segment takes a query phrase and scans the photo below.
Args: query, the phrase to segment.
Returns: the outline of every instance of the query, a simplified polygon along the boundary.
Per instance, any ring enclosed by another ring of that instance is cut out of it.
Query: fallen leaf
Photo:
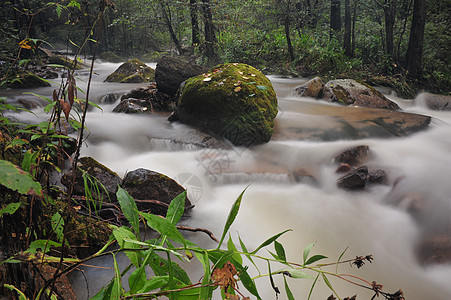
[[[235,88],[234,91],[237,92],[241,91],[241,86],[240,88],[239,86]]]
[[[208,78],[204,78],[203,81],[206,82],[211,81],[212,78],[210,77],[206,77]]]
[[[241,85],[241,81],[238,80],[234,85],[237,86]]]
[[[243,76],[244,79],[249,79],[249,77]]]

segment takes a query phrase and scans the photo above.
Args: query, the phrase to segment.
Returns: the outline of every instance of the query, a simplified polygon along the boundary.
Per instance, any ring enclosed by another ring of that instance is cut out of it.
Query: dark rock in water
[[[447,234],[435,234],[435,235],[423,237],[417,251],[419,258],[420,262],[424,264],[442,264],[451,262],[451,235]]]
[[[168,118],[169,123],[170,122],[174,122],[179,121],[178,114],[177,116],[177,111],[173,111]]]
[[[433,110],[444,111],[451,111],[451,96],[434,94],[426,93],[419,95],[415,101],[418,102],[425,102],[425,103],[429,109]]]
[[[95,199],[104,202],[111,202],[115,200],[118,186],[121,182],[121,178],[114,172],[105,166],[90,157],[83,157],[78,160],[76,175],[74,187],[74,194],[85,196],[85,187],[82,173],[79,169],[84,171],[92,177],[88,182],[91,193]],[[73,170],[64,173],[61,179],[62,184],[68,188],[70,188],[72,184],[73,174]],[[99,193],[96,192],[98,189]],[[97,188],[94,186],[97,185]]]
[[[147,82],[153,81],[155,76],[155,70],[148,66],[140,60],[136,59],[131,59],[123,64],[111,74],[107,77],[105,81],[109,82],[132,83]]]
[[[344,105],[351,105],[361,107],[378,108],[382,109],[399,110],[399,106],[395,103],[391,101],[379,92],[367,84],[356,81],[352,79],[340,79],[327,82],[323,89],[322,98],[330,102],[337,102]]]
[[[321,96],[322,91],[325,84],[324,83],[320,77],[316,77],[312,79],[306,82],[307,83],[303,86],[296,87],[294,90],[295,94],[302,97],[311,97],[316,98]]]
[[[181,85],[177,111],[180,122],[197,127],[203,130],[225,138],[236,145],[247,146],[264,143],[269,141],[273,132],[274,120],[278,112],[276,95],[270,81],[258,70],[248,65],[235,63],[215,66],[204,74],[189,79]]]
[[[283,115],[283,118],[277,118],[272,140],[309,140],[330,141],[347,139],[380,138],[402,137],[427,129],[431,121],[431,117],[422,115],[385,109],[378,109],[359,107],[351,107],[324,105],[317,105],[306,102],[301,103],[297,102],[292,104],[284,101],[283,105],[289,109],[291,105],[296,106],[296,109],[302,110],[302,114]]]
[[[142,87],[131,90],[125,94],[121,98],[121,102],[129,99],[135,99],[146,100],[150,104],[152,112],[157,112],[161,111],[165,112],[174,111],[176,107],[176,103],[174,99],[168,95],[160,92],[156,89],[156,85],[153,81],[148,87]],[[123,105],[121,103],[117,106]]]
[[[105,104],[112,104],[116,102],[118,100],[119,96],[119,95],[114,93],[110,93],[105,95],[104,95],[101,99],[100,103]]]
[[[40,103],[37,102],[32,100],[24,99],[20,99],[16,102],[19,104],[24,108],[29,110],[37,108],[41,106]]]
[[[145,169],[140,168],[126,174],[121,186],[134,198],[140,200],[153,200],[151,201],[137,201],[138,209],[141,210],[150,210],[151,213],[156,214],[165,215],[167,210],[166,206],[153,203],[151,202],[155,200],[164,204],[170,204],[173,199],[185,190],[185,189],[172,179],[165,175]],[[188,198],[185,200],[185,208],[190,208],[192,206]]]
[[[365,145],[361,145],[361,146],[352,147],[352,148],[346,150],[339,154],[334,158],[334,162],[340,164],[340,163],[344,163],[349,164],[349,165],[354,167],[360,165],[368,160],[369,156],[369,147]]]
[[[367,166],[362,166],[358,168],[353,170],[352,170],[341,177],[337,180],[337,186],[344,189],[355,190],[364,188],[366,184],[368,175],[368,170]]]
[[[151,114],[153,109],[152,110],[152,105],[149,100],[140,99],[136,99],[130,98],[120,102],[113,110],[113,112],[119,113],[136,114],[144,113]]]
[[[294,181],[299,183],[300,182],[312,184],[317,185],[319,181],[318,180],[313,173],[309,169],[305,168],[299,168],[294,170],[293,170],[291,174]]]
[[[206,67],[197,65],[183,60],[179,58],[172,57],[167,55],[165,55],[158,61],[155,72],[155,80],[157,85],[158,91],[169,95],[174,97],[181,83],[189,78],[202,74],[208,70]]]
[[[33,73],[26,71],[18,76],[15,81],[12,82],[7,86],[14,89],[30,88],[39,87],[45,87],[50,86],[50,83],[44,80],[38,76]]]
[[[387,175],[385,171],[381,169],[376,169],[378,170],[370,170],[368,174],[368,183],[371,184],[386,184],[387,182]]]

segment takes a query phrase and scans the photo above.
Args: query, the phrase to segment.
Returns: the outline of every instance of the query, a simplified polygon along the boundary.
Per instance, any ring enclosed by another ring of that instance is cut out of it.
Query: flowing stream
[[[127,171],[145,168],[168,175],[188,189],[188,195],[195,206],[190,217],[182,222],[184,226],[208,228],[219,238],[232,204],[243,190],[247,187],[238,216],[230,231],[233,239],[238,246],[238,234],[249,249],[254,249],[266,239],[286,229],[293,229],[279,239],[286,249],[288,261],[302,262],[302,251],[306,245],[316,242],[311,253],[327,255],[329,262],[335,262],[346,247],[345,259],[372,254],[375,260],[358,269],[347,264],[339,266],[339,272],[355,275],[383,285],[386,292],[395,292],[401,288],[408,300],[436,299],[441,300],[451,299],[451,264],[421,266],[416,253],[421,238],[435,232],[450,232],[451,198],[451,112],[430,111],[421,101],[421,94],[415,101],[400,99],[392,95],[387,95],[406,111],[432,116],[432,122],[428,130],[405,137],[392,138],[340,139],[332,141],[284,140],[273,140],[266,144],[250,148],[235,148],[231,150],[205,149],[192,144],[174,142],[190,135],[194,129],[179,123],[169,123],[163,115],[130,115],[112,113],[115,104],[102,103],[102,96],[109,93],[121,94],[142,84],[116,84],[102,82],[119,64],[97,62],[89,99],[102,105],[103,111],[95,110],[88,113],[87,126],[90,132],[81,156],[91,156],[123,177]],[[372,185],[361,191],[348,191],[337,188],[333,157],[347,148],[359,145],[369,145],[371,156],[368,167],[384,169],[388,175],[388,185]],[[279,114],[275,120],[279,124],[295,119],[312,124],[325,124],[332,121],[333,112],[341,107],[312,99],[291,96],[292,88],[307,80],[270,77],[279,98]],[[111,270],[85,267],[83,277],[80,272],[72,275],[79,299],[86,299],[88,293],[91,297],[114,276]],[[349,284],[341,280],[330,278],[332,284],[341,297],[357,295],[357,299],[370,299],[374,293]],[[307,299],[313,280],[287,278],[296,299]],[[414,218],[409,212],[409,195],[418,195],[427,200],[421,218]],[[264,277],[256,280],[262,299],[276,299],[268,278]],[[294,170],[306,167],[313,172],[316,180],[294,181],[291,174]],[[332,293],[320,278],[310,299],[326,299]],[[204,233],[187,233],[189,239],[206,247],[217,247]],[[17,90],[1,91],[12,103],[21,98],[34,98]],[[21,113],[19,119],[33,122],[43,117],[42,108],[37,108],[34,115]],[[199,265],[193,262],[187,267],[191,269],[193,282],[201,278]],[[276,277],[276,284],[282,292],[278,299],[286,299],[282,279]],[[80,73],[77,84],[82,88],[87,80],[87,73]],[[33,89],[34,93],[50,95],[53,88]],[[267,273],[266,263],[261,263],[261,272]],[[271,257],[267,250],[261,250],[260,255]],[[91,263],[109,265],[102,259]],[[123,268],[127,263],[123,258],[119,263]],[[284,266],[272,265],[273,271]],[[242,293],[249,295],[240,284]]]

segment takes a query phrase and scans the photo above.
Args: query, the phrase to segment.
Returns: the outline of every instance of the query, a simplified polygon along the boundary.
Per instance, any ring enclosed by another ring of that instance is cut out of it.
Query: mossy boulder
[[[122,64],[122,65],[106,78],[106,82],[134,83],[147,82],[153,81],[155,77],[155,70],[147,65],[141,61],[137,59],[132,59]]]
[[[327,82],[323,89],[322,98],[330,102],[337,102],[343,105],[349,105],[361,107],[375,108],[395,110],[399,110],[400,109],[398,105],[388,99],[383,95],[372,87],[364,83],[351,79],[338,79]]]
[[[248,146],[268,142],[272,136],[275,118],[278,112],[276,95],[271,83],[260,71],[246,64],[231,63],[216,66],[203,74],[186,80],[180,87],[177,112],[180,122],[191,125],[229,140],[235,145]]]

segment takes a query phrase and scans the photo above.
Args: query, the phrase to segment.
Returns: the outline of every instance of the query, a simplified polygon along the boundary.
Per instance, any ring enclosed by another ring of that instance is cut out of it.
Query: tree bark
[[[394,49],[393,42],[394,28],[395,20],[396,0],[386,0],[385,2],[384,9],[385,20],[386,42],[386,49],[387,53],[392,60],[394,60]]]
[[[413,17],[411,27],[409,40],[408,47],[406,55],[406,68],[408,72],[408,77],[415,78],[420,77],[422,70],[422,57],[423,47],[424,33],[426,14],[426,0],[414,0]]]
[[[345,24],[344,39],[344,43],[345,55],[349,57],[352,57],[351,36],[351,7],[350,0],[345,0]]]
[[[173,41],[179,54],[183,54],[183,50],[179,41],[178,40],[177,36],[174,31],[172,25],[171,14],[170,10],[169,5],[166,0],[164,3],[162,0],[159,1],[159,2],[162,8],[162,12],[167,26],[170,33],[171,38]]]
[[[203,12],[204,31],[205,37],[205,54],[210,63],[214,63],[216,59],[215,49],[216,37],[215,39],[214,26],[212,20],[212,16],[210,4],[210,0],[202,0],[203,6],[202,4]]]
[[[335,32],[339,32],[341,29],[341,18],[340,9],[341,1],[339,0],[331,0],[330,20],[331,38],[333,37],[334,33]]]
[[[192,37],[192,45],[194,46],[199,45],[200,41],[200,33],[198,20],[197,11],[197,0],[190,0],[190,15],[191,19]]]

